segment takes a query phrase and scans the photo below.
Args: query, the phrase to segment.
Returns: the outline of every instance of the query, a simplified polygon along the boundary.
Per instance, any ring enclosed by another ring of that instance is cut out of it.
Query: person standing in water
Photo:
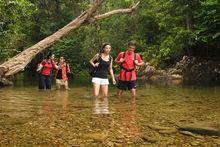
[[[50,52],[47,56],[47,57],[44,61],[43,59],[39,66],[39,69],[37,69],[39,72],[39,89],[51,89],[51,70],[54,68],[58,69],[58,65],[57,67],[54,61],[54,59],[55,55],[51,53]]]
[[[108,72],[110,72],[111,77],[113,85],[117,84],[116,83],[116,82],[113,71],[112,66],[113,62],[113,58],[110,55],[111,48],[110,44],[106,43],[105,42],[102,46],[102,52],[101,54],[97,54],[90,60],[90,64],[97,69],[92,78],[93,88],[93,95],[95,98],[98,97],[100,89],[101,89],[103,97],[107,97],[108,95],[108,87],[109,83],[108,76]]]
[[[70,71],[70,69],[69,64],[66,63],[64,57],[60,57],[60,58],[59,62],[57,66],[58,66],[58,69],[57,69],[55,74],[56,84],[57,89],[60,89],[62,85],[63,87],[64,85],[64,89],[67,90],[68,90],[68,74]]]
[[[120,52],[115,60],[115,62],[120,64],[121,66],[120,74],[119,79],[117,86],[118,90],[117,95],[120,97],[122,95],[123,91],[128,89],[131,93],[132,97],[135,97],[136,95],[136,77],[135,66],[140,66],[144,64],[144,63],[141,58],[139,54],[134,52],[136,48],[135,42],[131,41],[129,43],[128,41],[127,51],[121,52]]]

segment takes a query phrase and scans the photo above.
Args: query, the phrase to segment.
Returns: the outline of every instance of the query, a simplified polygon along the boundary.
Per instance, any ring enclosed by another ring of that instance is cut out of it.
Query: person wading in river
[[[69,64],[66,63],[64,57],[60,57],[60,59],[58,65],[58,69],[57,69],[55,74],[56,84],[56,88],[59,89],[62,87],[60,86],[64,86],[64,89],[67,90],[68,90],[68,72],[70,72],[70,69]]]
[[[100,87],[103,95],[103,97],[107,97],[108,93],[108,87],[109,83],[108,76],[108,72],[109,70],[112,80],[113,84],[115,85],[116,83],[112,67],[113,59],[109,54],[111,49],[111,48],[110,44],[106,43],[105,42],[102,46],[102,52],[101,54],[97,54],[90,60],[90,64],[94,67],[97,68],[95,73],[94,74],[92,78],[93,88],[93,95],[95,99],[99,94],[100,89]]]
[[[144,64],[144,63],[141,58],[139,54],[138,53],[134,53],[136,47],[134,42],[133,41],[129,41],[131,42],[128,42],[128,47],[127,51],[121,52],[120,52],[115,60],[115,62],[120,64],[121,66],[120,74],[119,79],[117,86],[118,90],[117,94],[120,98],[121,94],[122,96],[123,90],[130,90],[132,97],[135,97],[136,95],[136,77],[135,66],[140,66]]]
[[[57,67],[56,64],[54,61],[54,54],[50,53],[47,56],[47,58],[41,62],[37,70],[39,73],[39,89],[51,89],[51,70],[54,68],[58,69],[58,65]]]

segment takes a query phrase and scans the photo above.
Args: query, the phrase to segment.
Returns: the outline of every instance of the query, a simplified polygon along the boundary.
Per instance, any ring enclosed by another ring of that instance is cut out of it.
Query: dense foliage
[[[13,56],[21,51],[27,46],[31,44],[32,44],[32,34],[31,32],[33,23],[32,20],[33,15],[36,9],[35,5],[28,1],[24,0],[18,1],[14,0],[10,1],[6,0],[0,0],[0,62],[5,60]]]
[[[181,58],[185,54],[213,57],[218,57],[219,52],[220,24],[220,17],[218,8],[220,7],[218,0],[159,0],[142,0],[138,9],[131,15],[118,15],[92,24],[88,26],[84,26],[73,32],[50,48],[56,53],[57,57],[64,56],[71,65],[73,73],[82,73],[88,63],[89,58],[99,51],[102,42],[109,42],[112,46],[112,56],[115,57],[118,53],[126,48],[126,43],[130,40],[135,40],[137,43],[137,50],[142,56],[144,60],[150,62],[156,66],[164,68],[172,65]],[[92,0],[19,0],[0,0],[0,62],[4,61],[58,30],[77,16],[90,6]],[[137,1],[134,0],[107,0],[97,12],[102,13],[120,8],[126,8]],[[29,67],[35,65],[40,56],[40,54]],[[43,55],[49,51],[44,51]]]

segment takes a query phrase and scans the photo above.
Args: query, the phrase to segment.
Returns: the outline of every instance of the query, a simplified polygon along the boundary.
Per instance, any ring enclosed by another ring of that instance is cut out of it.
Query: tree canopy
[[[137,44],[137,50],[145,60],[159,67],[167,67],[172,65],[181,58],[184,54],[207,57],[216,58],[219,53],[219,41],[220,35],[219,31],[220,17],[218,9],[220,5],[218,0],[179,0],[175,1],[165,0],[141,0],[138,10],[134,14],[129,16],[125,15],[116,16],[84,26],[73,32],[50,48],[56,53],[57,57],[64,56],[71,65],[73,72],[81,73],[88,62],[89,58],[99,51],[102,42],[109,42],[112,46],[112,56],[114,57],[122,50],[126,49],[126,45],[129,40],[135,40]],[[9,1],[0,0],[0,63],[5,61],[32,45],[55,32],[79,15],[85,10],[89,8],[93,1],[83,0],[36,0],[7,0]],[[138,1],[132,0],[108,0],[103,3],[102,7],[97,10],[101,13],[118,8],[126,8]],[[33,64],[30,64],[29,68],[33,66],[36,62],[34,59]]]

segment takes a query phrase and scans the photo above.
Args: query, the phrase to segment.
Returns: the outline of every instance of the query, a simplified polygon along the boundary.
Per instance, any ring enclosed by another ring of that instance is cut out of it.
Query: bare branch
[[[92,18],[90,18],[89,22],[91,23],[95,21],[103,19],[109,17],[113,15],[122,14],[127,14],[133,12],[135,9],[136,11],[136,9],[140,2],[137,2],[135,5],[130,8],[125,9],[121,9],[113,10],[109,12],[99,15],[97,15]]]

